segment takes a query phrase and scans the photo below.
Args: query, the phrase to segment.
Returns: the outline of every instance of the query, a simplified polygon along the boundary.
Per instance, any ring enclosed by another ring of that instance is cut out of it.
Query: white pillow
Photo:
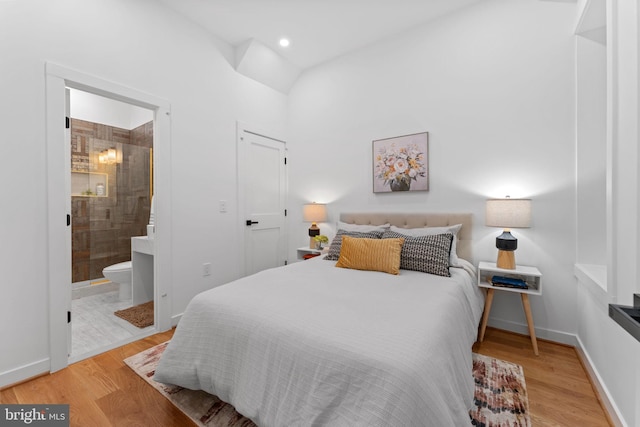
[[[390,224],[378,225],[362,225],[346,223],[338,221],[337,224],[337,230],[341,229],[345,231],[366,233],[374,231],[380,231],[384,232],[386,230],[390,228]]]
[[[457,253],[457,235],[463,224],[456,224],[456,225],[437,227],[411,228],[402,228],[394,226],[390,226],[391,231],[413,237],[450,233],[454,236],[452,243],[450,254],[450,265],[456,267],[460,267],[460,262]]]
[[[473,277],[477,277],[477,271],[475,267],[468,261],[464,259],[460,258],[459,258],[458,262],[459,261],[460,265],[454,267],[464,269],[469,275]]]

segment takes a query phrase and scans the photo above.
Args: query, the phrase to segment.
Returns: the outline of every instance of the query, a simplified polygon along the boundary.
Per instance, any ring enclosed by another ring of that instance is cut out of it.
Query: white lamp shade
[[[306,222],[310,222],[314,223],[321,222],[325,222],[327,219],[327,212],[325,204],[315,203],[311,203],[303,205],[303,220]]]
[[[504,199],[490,199],[486,201],[486,219],[485,223],[487,226],[505,228],[529,228],[531,220],[531,199],[516,199],[506,198]]]

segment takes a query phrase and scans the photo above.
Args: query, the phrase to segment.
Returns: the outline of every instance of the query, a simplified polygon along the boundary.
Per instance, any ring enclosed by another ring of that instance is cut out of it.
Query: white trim
[[[168,101],[140,91],[72,69],[61,66],[50,62],[45,62],[47,76],[57,77],[65,80],[67,86],[97,95],[135,105],[152,110],[159,108],[170,109],[170,105]]]
[[[537,338],[551,341],[575,347],[577,344],[577,339],[576,335],[560,331],[535,327],[535,333]],[[513,332],[523,335],[529,335],[528,326],[525,324],[502,319],[489,318],[488,325],[495,328]]]
[[[65,222],[66,215],[70,214],[68,199],[71,190],[65,189],[65,176],[70,167],[67,150],[59,148],[64,146],[65,88],[70,87],[153,110],[154,114],[154,178],[156,245],[154,264],[155,300],[155,321],[151,333],[167,330],[171,327],[170,306],[170,293],[172,277],[171,236],[171,162],[170,105],[168,101],[97,77],[51,63],[45,63],[46,95],[47,181],[48,252],[49,328],[49,370],[54,372],[67,366],[69,362],[67,346],[68,327],[63,308],[71,312],[71,279],[70,270],[59,266],[71,264],[71,247],[61,252],[59,243],[64,241],[66,246],[70,246],[70,239],[66,237],[69,230]],[[143,335],[138,335],[134,338],[138,339]]]
[[[173,315],[171,318],[171,322],[172,328],[177,326],[182,317],[184,313],[181,313],[177,315]]]
[[[285,136],[271,129],[260,126],[254,125],[250,125],[246,123],[241,121],[237,121],[237,130],[239,135],[244,131],[278,141],[283,142],[286,146],[286,140]]]
[[[0,388],[3,388],[11,386],[32,378],[49,372],[50,360],[46,358],[0,373]]]
[[[243,277],[246,275],[245,268],[245,240],[244,236],[245,230],[245,226],[244,221],[246,217],[245,200],[245,193],[243,161],[246,157],[246,148],[242,141],[243,134],[247,126],[238,121],[236,124],[236,152],[237,192],[236,207],[238,214],[238,223],[236,241],[241,242],[238,246],[238,260],[241,260],[238,264],[238,277]]]
[[[598,394],[601,401],[611,420],[616,427],[620,426],[625,427],[627,426],[617,406],[608,389],[605,385],[599,373],[595,367],[579,336],[576,336],[577,344],[575,347],[576,351],[584,366]]]
[[[618,66],[618,39],[614,24],[617,17],[617,8],[614,1],[606,1],[606,37],[607,41],[606,50],[606,73],[607,79],[606,134],[606,234],[607,272],[607,301],[614,304],[617,300],[617,281],[616,262],[618,249],[616,242],[617,225],[614,219],[615,210],[614,203],[616,203],[614,191],[618,183],[614,182],[614,173],[616,152],[615,143],[617,139],[617,119],[618,113],[617,109],[618,101],[617,97],[618,83],[616,73]]]
[[[574,275],[578,280],[578,286],[581,286],[588,290],[597,306],[608,317],[608,313],[607,278],[607,269],[605,265],[574,264]]]
[[[171,201],[172,197],[171,138],[171,111],[170,104],[156,107],[154,118],[154,166],[154,190],[153,201],[155,210],[154,215],[154,293],[155,323],[159,331],[165,331],[171,328],[172,290],[173,277],[172,232],[172,206]]]

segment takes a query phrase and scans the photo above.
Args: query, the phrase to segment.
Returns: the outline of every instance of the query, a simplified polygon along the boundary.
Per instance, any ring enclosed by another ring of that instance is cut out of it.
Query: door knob
[[[258,224],[259,223],[258,221],[246,220],[246,226],[250,226],[254,224]]]

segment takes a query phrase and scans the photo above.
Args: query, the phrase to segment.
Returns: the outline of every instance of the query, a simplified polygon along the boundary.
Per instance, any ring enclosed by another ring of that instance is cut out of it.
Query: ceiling
[[[250,39],[254,39],[274,50],[294,65],[302,69],[310,67],[394,35],[408,29],[482,0],[159,0],[164,4],[200,25],[231,45],[236,47]],[[281,37],[287,37],[292,42],[288,48],[282,48],[277,44]]]

